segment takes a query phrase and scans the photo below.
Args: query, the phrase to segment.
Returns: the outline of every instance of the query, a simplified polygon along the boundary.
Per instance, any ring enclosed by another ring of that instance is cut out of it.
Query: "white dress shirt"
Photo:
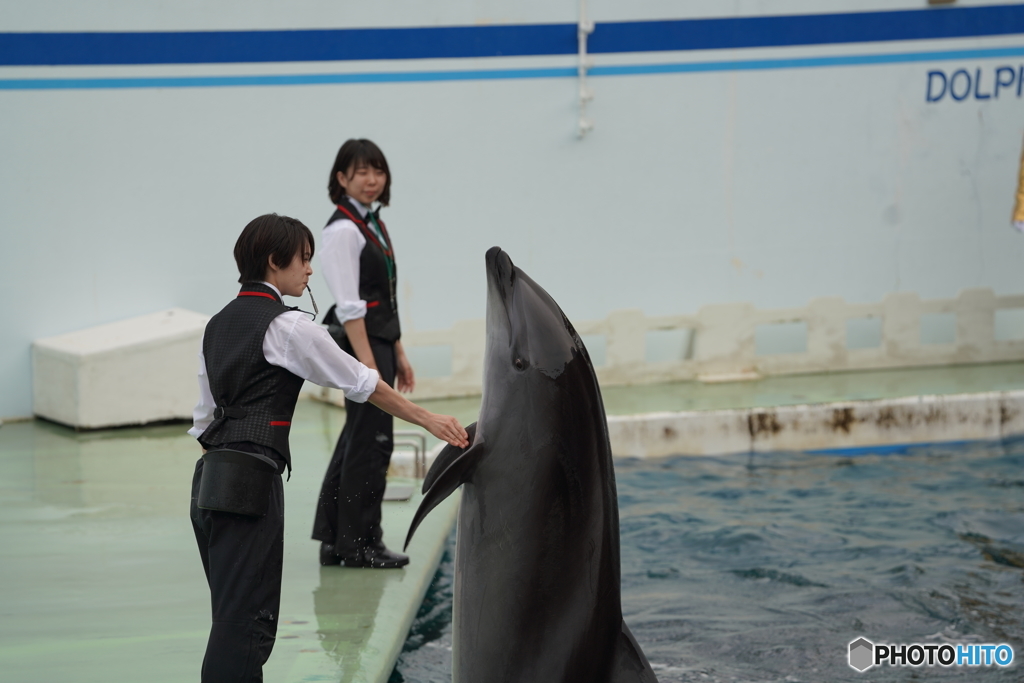
[[[356,224],[347,218],[340,218],[327,225],[323,230],[320,254],[320,265],[329,290],[335,301],[335,314],[339,322],[343,323],[349,320],[365,318],[367,301],[360,299],[359,291],[360,255],[366,243],[365,237]],[[361,218],[365,219],[370,209],[351,199],[351,203],[359,213]]]
[[[342,390],[347,398],[358,403],[365,402],[376,389],[379,376],[378,372],[365,366],[340,348],[324,327],[310,320],[307,314],[296,310],[280,314],[270,323],[263,341],[263,352],[268,363],[285,369],[300,377],[316,384]],[[198,439],[212,421],[216,404],[210,388],[205,359],[200,343],[199,360],[199,377],[200,398],[193,412],[194,425],[187,433]],[[269,287],[280,295],[279,290],[271,284],[263,282]]]

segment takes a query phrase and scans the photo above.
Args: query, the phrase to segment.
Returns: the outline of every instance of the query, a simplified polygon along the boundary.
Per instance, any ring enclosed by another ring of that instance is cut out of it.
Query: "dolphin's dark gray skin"
[[[471,446],[466,449],[444,448],[423,481],[425,495],[411,525],[406,543],[426,514],[461,485],[463,490],[458,522],[453,614],[453,680],[457,683],[656,683],[656,676],[621,617],[619,535],[616,488],[605,413],[597,380],[585,346],[556,302],[495,246],[487,252],[487,334],[483,394],[479,420],[469,428]]]

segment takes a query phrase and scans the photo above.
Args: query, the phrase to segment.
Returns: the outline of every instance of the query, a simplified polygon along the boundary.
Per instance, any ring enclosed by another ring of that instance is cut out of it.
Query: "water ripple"
[[[1024,440],[911,449],[901,454],[844,458],[796,453],[747,454],[721,457],[678,457],[652,462],[633,459],[616,462],[620,510],[623,614],[663,683],[867,681],[846,664],[847,644],[861,635],[877,642],[1009,642],[1020,656],[1024,648],[1024,526]],[[391,682],[450,681],[450,609],[450,575],[438,578],[440,588],[415,626]],[[1019,664],[1009,669],[871,669],[870,680],[1020,681]]]

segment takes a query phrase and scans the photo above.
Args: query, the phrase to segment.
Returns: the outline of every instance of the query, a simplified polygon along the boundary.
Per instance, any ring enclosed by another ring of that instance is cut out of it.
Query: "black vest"
[[[279,315],[292,309],[285,306],[274,290],[264,284],[246,283],[242,287],[239,295],[208,322],[204,333],[203,350],[210,387],[216,406],[213,421],[198,439],[206,449],[233,442],[251,442],[275,449],[286,460],[290,472],[291,462],[288,439],[293,412],[304,380],[285,369],[268,363],[263,352],[263,341],[270,323]]]
[[[359,297],[368,303],[364,320],[368,335],[392,343],[400,339],[401,334],[397,306],[397,265],[393,269],[393,274],[389,281],[385,251],[373,229],[363,219],[347,197],[343,197],[339,207],[330,218],[328,225],[339,219],[350,219],[364,235],[366,243],[360,254],[359,267]],[[339,325],[332,305],[323,322],[329,325]],[[393,254],[393,244],[384,224],[375,213],[378,223]]]

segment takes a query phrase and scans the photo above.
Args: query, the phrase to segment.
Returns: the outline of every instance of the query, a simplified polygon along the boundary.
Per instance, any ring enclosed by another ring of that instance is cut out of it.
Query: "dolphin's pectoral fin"
[[[657,683],[657,679],[645,655],[623,620],[621,624],[621,632],[617,642],[613,668],[609,683]]]
[[[472,476],[472,472],[484,449],[484,442],[478,442],[464,450],[449,445],[445,447],[435,460],[424,482],[424,496],[410,525],[404,547],[407,547],[417,527],[430,511]],[[466,428],[472,442],[475,431],[475,423]]]
[[[466,453],[473,450],[473,445],[466,449],[460,449],[451,445],[447,445],[436,457],[430,469],[427,473],[423,483],[422,490],[424,493],[428,491],[443,472],[445,472],[452,463]],[[477,421],[465,427],[468,437],[469,444],[473,444],[475,437]]]

